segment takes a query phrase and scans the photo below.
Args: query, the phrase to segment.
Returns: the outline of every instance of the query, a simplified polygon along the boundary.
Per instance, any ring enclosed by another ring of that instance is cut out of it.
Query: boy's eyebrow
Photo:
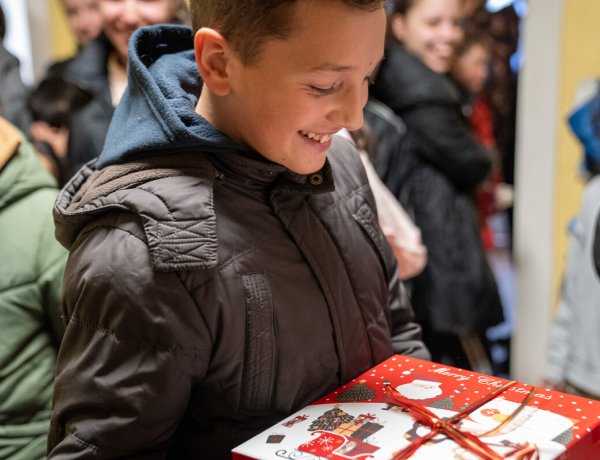
[[[355,67],[353,66],[346,66],[333,63],[325,63],[323,64],[318,66],[311,69],[311,71],[327,71],[342,72],[351,71],[355,69]]]
[[[342,72],[346,72],[355,70],[357,68],[354,66],[350,66],[337,64],[332,62],[326,62],[311,69],[311,71],[323,71]],[[382,56],[377,62],[374,68],[377,68],[386,56]]]
[[[317,66],[309,70],[309,72],[350,72],[356,69],[356,67],[348,65],[344,65],[336,64],[332,62],[327,62]]]

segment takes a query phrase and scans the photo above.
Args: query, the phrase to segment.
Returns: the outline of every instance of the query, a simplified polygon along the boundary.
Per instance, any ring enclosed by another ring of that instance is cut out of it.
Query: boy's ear
[[[399,41],[403,42],[405,33],[405,19],[403,15],[398,14],[394,14],[391,18],[390,22],[391,30],[393,37]]]
[[[224,96],[228,94],[230,90],[228,67],[230,51],[227,41],[222,35],[213,29],[207,28],[201,28],[196,33],[194,39],[195,58],[197,66],[205,84],[212,92],[218,96]]]

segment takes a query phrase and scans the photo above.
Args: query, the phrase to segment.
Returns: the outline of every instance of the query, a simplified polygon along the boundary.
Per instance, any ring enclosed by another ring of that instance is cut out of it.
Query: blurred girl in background
[[[475,189],[488,177],[492,164],[491,152],[474,137],[472,129],[461,110],[460,94],[447,75],[457,48],[463,38],[460,0],[396,0],[389,23],[389,41],[386,54],[372,90],[372,96],[390,107],[405,122],[411,147],[402,149],[402,158],[395,158],[395,168],[388,168],[384,180],[406,209],[411,211],[428,251],[428,263],[423,273],[414,279],[412,299],[417,317],[424,329],[424,339],[435,361],[492,374],[485,334],[486,329],[502,321],[503,313],[495,280],[487,262],[479,232],[479,226],[474,197]]]
[[[90,94],[90,102],[72,115],[68,151],[72,174],[82,165],[100,154],[114,109],[120,100],[127,86],[126,64],[127,60],[129,39],[134,31],[141,27],[163,23],[181,22],[180,14],[185,5],[184,0],[97,0],[103,24],[102,33],[88,44],[69,64],[64,72],[64,78]]]

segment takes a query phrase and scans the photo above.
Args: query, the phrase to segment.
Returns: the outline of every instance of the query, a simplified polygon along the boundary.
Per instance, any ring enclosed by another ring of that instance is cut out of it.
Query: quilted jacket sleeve
[[[167,445],[185,412],[193,381],[204,376],[211,348],[210,336],[192,298],[176,272],[157,272],[152,268],[145,241],[120,221],[118,228],[105,224],[97,226],[80,237],[72,248],[65,275],[65,313],[67,325],[58,360],[53,413],[48,443],[49,459],[112,458],[162,459],[167,457]]]

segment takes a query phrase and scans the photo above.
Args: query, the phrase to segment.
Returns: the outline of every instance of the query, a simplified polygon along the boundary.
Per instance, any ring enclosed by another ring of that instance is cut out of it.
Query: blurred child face
[[[457,57],[452,69],[452,74],[457,81],[466,89],[472,93],[477,94],[483,90],[488,76],[489,63],[490,57],[485,47],[478,43],[474,43],[465,50],[461,55]]]
[[[461,7],[460,0],[417,0],[412,8],[404,15],[395,15],[392,19],[392,32],[395,37],[402,42],[407,50],[418,57],[428,68],[437,73],[444,73],[449,70],[454,50],[463,37],[460,25],[461,13]]]
[[[33,121],[30,125],[31,136],[35,141],[48,143],[52,148],[56,155],[63,158],[67,155],[69,132],[68,128],[64,127],[54,127],[43,121]]]
[[[116,49],[119,58],[123,63],[127,60],[129,39],[134,31],[139,28],[145,26],[171,22],[175,14],[178,4],[178,0],[99,0],[99,4],[102,17],[104,21],[104,31],[107,37]]]
[[[99,11],[97,0],[63,0],[63,2],[69,26],[75,36],[77,42],[80,46],[84,46],[99,34],[102,28],[102,18]]]
[[[333,134],[342,128],[357,129],[363,124],[362,111],[367,101],[369,81],[383,55],[386,18],[384,9],[368,12],[351,7],[340,2],[317,0],[299,0],[294,7],[294,31],[286,39],[270,39],[263,46],[258,61],[246,66],[235,53],[230,63],[231,89],[220,106],[208,120],[239,143],[249,146],[270,160],[300,174],[307,174],[318,171],[323,167]]]

